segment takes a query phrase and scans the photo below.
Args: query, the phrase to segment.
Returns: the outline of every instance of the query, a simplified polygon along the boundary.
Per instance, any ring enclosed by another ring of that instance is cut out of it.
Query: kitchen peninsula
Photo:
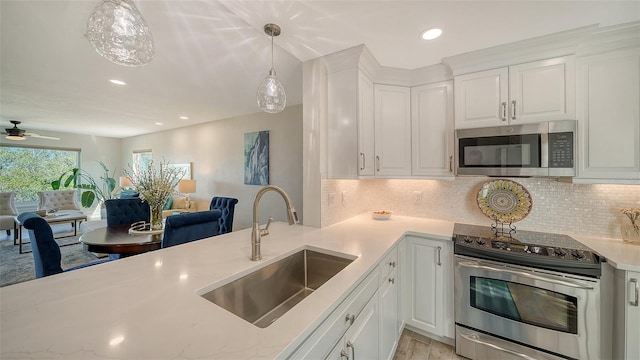
[[[285,358],[297,349],[305,340],[349,294],[407,234],[427,237],[445,242],[451,239],[454,222],[395,216],[387,221],[375,221],[366,213],[334,225],[320,229],[277,222],[271,225],[270,235],[263,239],[262,262],[250,262],[250,229],[143,254],[84,269],[27,282],[0,289],[2,334],[0,357],[4,359],[64,359],[97,358],[142,359],[185,358],[264,359]],[[227,283],[306,247],[330,253],[357,256],[356,260],[268,327],[259,328],[200,297],[203,289],[210,289]],[[614,251],[615,266],[640,272],[640,248],[624,245],[624,251]],[[616,250],[617,246],[600,246],[597,251]]]

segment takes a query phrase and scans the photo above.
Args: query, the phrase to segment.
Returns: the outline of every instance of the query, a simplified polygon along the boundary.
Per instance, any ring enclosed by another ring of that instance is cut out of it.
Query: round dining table
[[[126,256],[138,254],[162,248],[161,247],[162,234],[145,234],[143,233],[129,234],[130,225],[123,225],[112,227],[104,227],[92,230],[80,236],[79,241],[84,244],[86,250],[91,252],[113,254],[118,254]]]

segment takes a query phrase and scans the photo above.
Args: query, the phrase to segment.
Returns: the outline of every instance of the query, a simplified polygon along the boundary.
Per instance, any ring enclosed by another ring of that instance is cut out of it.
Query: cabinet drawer
[[[380,263],[379,267],[380,275],[380,281],[387,281],[384,278],[395,269],[398,265],[398,258],[397,247],[394,247],[384,258]]]
[[[349,328],[352,323],[351,319],[357,318],[368,301],[377,292],[379,273],[374,270],[359,285],[338,307],[305,341],[288,359],[309,359],[324,358],[327,354],[335,345]]]

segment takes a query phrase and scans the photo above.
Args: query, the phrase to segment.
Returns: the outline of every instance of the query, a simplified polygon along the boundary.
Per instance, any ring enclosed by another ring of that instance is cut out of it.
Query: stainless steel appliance
[[[576,120],[563,120],[558,121],[506,126],[456,130],[456,175],[516,176],[569,177],[576,175]]]
[[[611,358],[611,315],[613,272],[600,256],[569,236],[527,231],[496,232],[489,227],[456,224],[454,228],[456,353],[471,359],[597,359]]]

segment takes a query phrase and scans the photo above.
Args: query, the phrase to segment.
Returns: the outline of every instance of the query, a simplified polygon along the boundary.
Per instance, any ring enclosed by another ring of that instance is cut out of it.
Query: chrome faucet
[[[251,241],[251,246],[252,250],[251,259],[253,261],[258,261],[262,259],[261,252],[261,237],[269,234],[268,228],[273,218],[269,218],[265,228],[260,228],[259,220],[259,203],[262,196],[269,191],[275,191],[283,197],[286,205],[289,225],[298,224],[299,222],[295,209],[289,197],[284,190],[277,186],[273,185],[268,185],[259,190],[255,198],[253,206],[253,221]]]

